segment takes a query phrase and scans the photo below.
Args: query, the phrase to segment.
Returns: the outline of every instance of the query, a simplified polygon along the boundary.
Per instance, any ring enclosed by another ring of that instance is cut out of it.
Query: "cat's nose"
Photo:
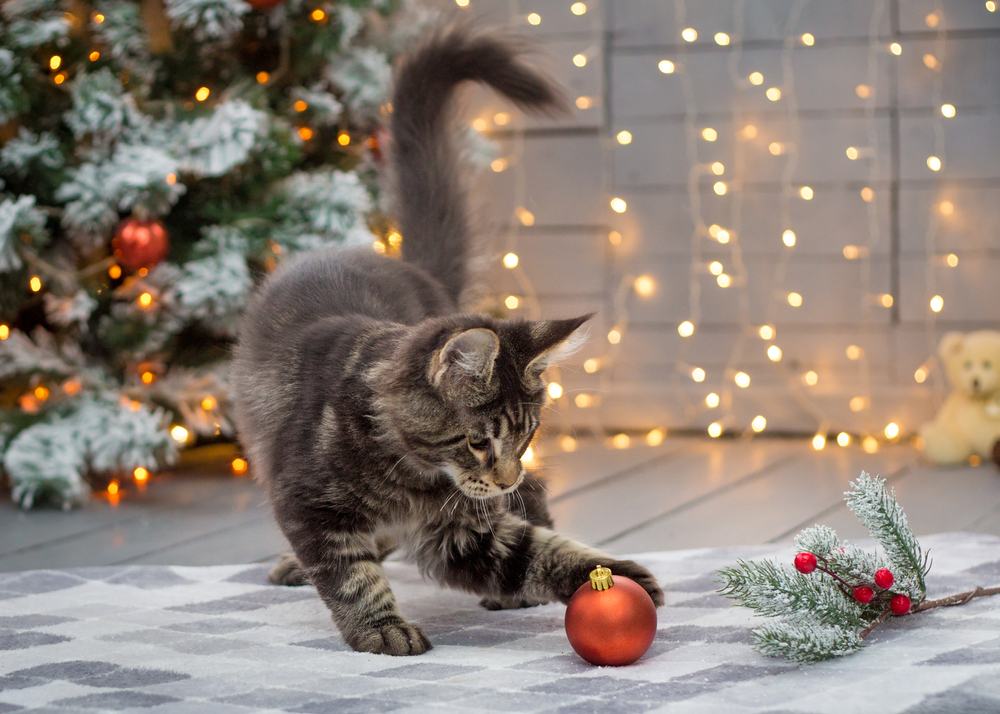
[[[972,386],[974,391],[978,391],[980,388],[980,381],[978,377],[972,379]]]
[[[494,472],[494,482],[501,488],[508,488],[518,481],[521,471],[521,466],[519,462],[514,464],[502,465]]]

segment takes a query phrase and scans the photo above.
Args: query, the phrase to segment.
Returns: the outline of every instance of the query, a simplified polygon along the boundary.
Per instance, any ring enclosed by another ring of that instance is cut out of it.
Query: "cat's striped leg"
[[[493,598],[499,598],[511,602],[519,600],[544,602],[557,599],[566,603],[579,586],[587,581],[589,572],[599,564],[611,568],[614,573],[633,579],[647,591],[658,606],[664,603],[663,592],[653,575],[644,567],[632,561],[620,560],[564,537],[547,528],[532,525],[508,513],[499,513],[488,528],[449,528],[444,526],[426,533],[417,551],[418,559],[426,570],[445,583]]]
[[[412,655],[421,654],[431,648],[431,644],[420,630],[403,619],[397,607],[396,600],[382,569],[375,540],[371,534],[337,529],[328,525],[336,522],[337,518],[305,519],[296,522],[283,521],[284,529],[306,576],[330,610],[334,620],[348,644],[357,651],[398,655]]]

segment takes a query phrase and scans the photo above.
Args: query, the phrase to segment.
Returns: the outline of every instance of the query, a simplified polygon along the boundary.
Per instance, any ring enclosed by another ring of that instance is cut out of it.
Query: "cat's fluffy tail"
[[[449,109],[450,99],[456,85],[468,80],[485,83],[524,109],[553,112],[563,107],[563,98],[556,85],[523,61],[524,44],[509,36],[475,31],[460,25],[441,29],[405,58],[396,75],[391,122],[392,142],[390,149],[396,182],[397,214],[403,236],[403,259],[423,268],[440,281],[456,302],[465,284],[469,229],[466,199],[450,134]]]

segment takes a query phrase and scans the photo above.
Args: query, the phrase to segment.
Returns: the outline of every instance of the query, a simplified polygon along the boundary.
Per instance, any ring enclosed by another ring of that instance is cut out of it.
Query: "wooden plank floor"
[[[618,553],[788,541],[800,528],[815,522],[827,523],[849,538],[863,536],[862,529],[842,505],[841,495],[848,482],[863,469],[881,474],[892,482],[917,533],[968,530],[1000,534],[1000,471],[993,464],[947,469],[928,467],[909,446],[892,446],[870,456],[855,448],[830,447],[817,453],[803,440],[760,439],[712,441],[692,438],[669,440],[661,446],[614,450],[581,439],[575,453],[560,453],[554,444],[541,444],[552,512],[560,530],[572,537]],[[161,563],[197,565],[268,560],[286,548],[273,520],[262,489],[247,478],[236,478],[218,468],[190,468],[157,476],[143,493],[127,493],[117,508],[97,498],[81,510],[20,512],[7,501],[0,502],[0,571],[129,563]]]

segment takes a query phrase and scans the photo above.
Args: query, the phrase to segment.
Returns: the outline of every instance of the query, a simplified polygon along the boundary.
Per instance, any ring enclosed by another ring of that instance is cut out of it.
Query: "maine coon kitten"
[[[520,59],[514,45],[495,36],[453,28],[439,31],[400,65],[395,82],[390,148],[397,185],[398,219],[404,237],[402,261],[379,256],[369,249],[321,250],[293,259],[268,279],[246,312],[235,359],[238,428],[255,470],[268,487],[277,521],[295,551],[272,571],[272,582],[314,584],[347,642],[356,650],[397,655],[420,654],[432,646],[419,628],[403,620],[380,564],[385,534],[396,534],[425,573],[445,584],[483,595],[486,608],[515,607],[569,598],[598,562],[640,582],[659,606],[664,596],[653,575],[634,562],[618,560],[553,533],[541,486],[523,471],[520,459],[537,427],[544,398],[543,369],[575,347],[586,317],[532,322],[461,313],[456,305],[465,280],[469,228],[464,194],[449,136],[448,108],[455,85],[467,80],[482,81],[526,109],[543,110],[559,107],[559,92]]]

